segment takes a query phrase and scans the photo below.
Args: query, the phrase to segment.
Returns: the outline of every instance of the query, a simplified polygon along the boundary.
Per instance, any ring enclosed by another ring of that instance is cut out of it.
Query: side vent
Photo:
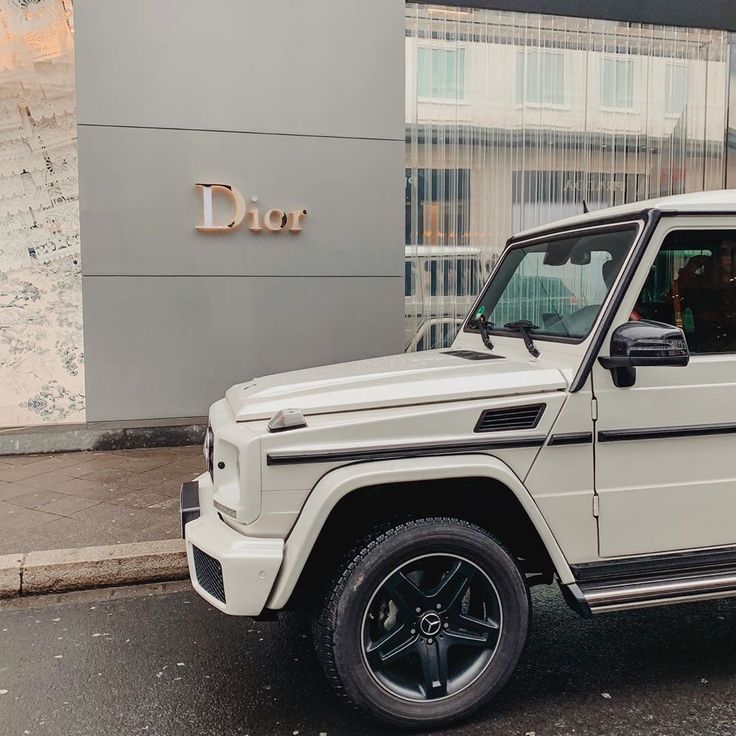
[[[535,404],[520,406],[485,410],[481,415],[474,429],[475,433],[522,430],[527,430],[536,428],[545,410],[546,404]]]

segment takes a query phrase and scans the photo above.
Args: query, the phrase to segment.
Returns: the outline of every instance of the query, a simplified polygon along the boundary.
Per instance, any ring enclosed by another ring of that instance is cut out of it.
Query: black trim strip
[[[654,576],[666,574],[695,573],[736,568],[736,546],[722,548],[670,553],[622,558],[570,565],[571,570],[579,583],[604,582],[647,579]]]
[[[661,439],[732,434],[736,434],[736,423],[725,423],[721,424],[695,425],[682,426],[662,427],[640,429],[602,430],[598,432],[598,442],[605,442],[628,441]]]
[[[572,433],[562,433],[552,435],[548,443],[548,446],[561,446],[568,445],[591,444],[593,441],[593,432],[574,432]]]
[[[569,233],[590,228],[602,228],[609,227],[617,230],[620,226],[646,219],[652,210],[644,207],[645,209],[628,212],[624,215],[619,214],[596,217],[589,221],[579,222],[575,224],[566,223],[560,224],[551,223],[549,227],[531,233],[527,232],[519,233],[508,238],[506,242],[506,249],[513,245],[517,245],[543,239],[547,240],[566,239]]]
[[[436,443],[420,443],[407,445],[359,448],[351,450],[324,450],[308,452],[299,452],[269,453],[267,457],[267,465],[276,465],[333,462],[367,461],[424,457],[481,452],[492,450],[540,447],[544,444],[546,437],[539,435],[502,439]]]

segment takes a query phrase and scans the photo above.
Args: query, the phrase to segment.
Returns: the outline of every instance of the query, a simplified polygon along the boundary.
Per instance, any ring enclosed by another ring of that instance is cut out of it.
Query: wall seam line
[[[404,278],[402,274],[396,275],[380,275],[332,274],[328,275],[310,274],[190,274],[119,274],[115,273],[103,274],[86,274],[82,273],[82,278],[196,278],[369,278],[373,279],[377,278],[386,279],[384,278],[397,279]]]
[[[77,127],[124,129],[141,130],[174,131],[213,133],[225,133],[241,135],[267,135],[285,137],[317,138],[341,140],[356,140],[390,142],[405,142],[405,135],[400,138],[374,137],[368,136],[331,135],[323,134],[276,132],[205,128],[194,128],[174,126],[159,126],[89,123],[77,122]]]

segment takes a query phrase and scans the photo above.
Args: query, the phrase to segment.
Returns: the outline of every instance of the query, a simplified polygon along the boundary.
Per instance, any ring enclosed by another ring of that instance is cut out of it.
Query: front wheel
[[[315,620],[315,647],[328,677],[337,690],[369,714],[393,726],[426,727],[443,726],[466,717],[486,703],[505,683],[516,665],[527,637],[530,610],[528,590],[517,564],[494,538],[478,527],[458,519],[432,518],[411,521],[373,534],[348,557]]]

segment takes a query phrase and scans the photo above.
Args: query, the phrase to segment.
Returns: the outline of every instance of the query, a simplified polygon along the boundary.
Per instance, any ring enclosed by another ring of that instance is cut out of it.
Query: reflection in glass
[[[481,273],[481,257],[493,264],[511,233],[582,212],[584,200],[590,210],[659,196],[724,187],[726,172],[725,123],[729,97],[729,33],[712,30],[677,28],[489,10],[408,4],[406,12],[406,256],[414,267],[453,271],[457,248],[472,249]],[[406,315],[408,336],[414,335],[428,319],[455,325],[466,314],[469,298],[438,289],[414,299]],[[419,247],[432,246],[437,252],[419,262]],[[438,277],[439,286],[453,283],[452,273]]]

